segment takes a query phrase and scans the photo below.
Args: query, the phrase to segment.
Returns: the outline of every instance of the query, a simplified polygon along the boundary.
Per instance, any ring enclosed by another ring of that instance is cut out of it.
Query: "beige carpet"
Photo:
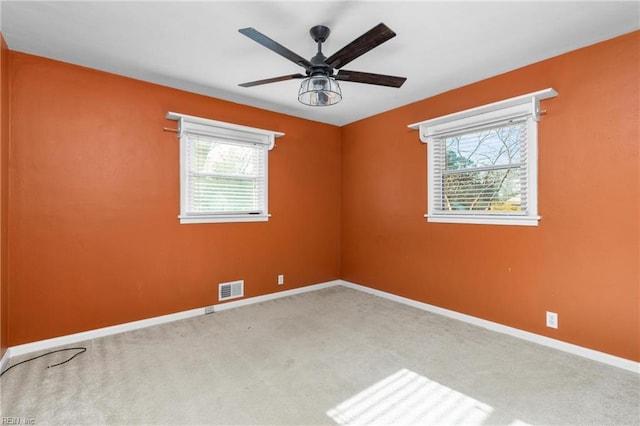
[[[56,354],[16,367],[0,378],[2,416],[40,425],[157,424],[274,424],[309,425],[331,424],[510,425],[640,425],[640,379],[639,375],[436,315],[344,287],[335,287],[85,342],[87,351],[64,365],[47,369],[47,365],[66,359],[70,354]],[[34,355],[10,359],[9,366]]]

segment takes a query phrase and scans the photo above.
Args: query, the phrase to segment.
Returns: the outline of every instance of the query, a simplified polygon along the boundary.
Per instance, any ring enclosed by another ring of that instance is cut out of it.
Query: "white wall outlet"
[[[546,326],[552,328],[557,329],[558,327],[558,314],[553,312],[547,311],[546,314]]]
[[[205,314],[210,314],[215,312],[214,309],[214,305],[210,305],[205,307]]]
[[[280,274],[282,275],[278,275],[278,279],[277,281],[278,285],[283,285],[284,283],[284,275]]]

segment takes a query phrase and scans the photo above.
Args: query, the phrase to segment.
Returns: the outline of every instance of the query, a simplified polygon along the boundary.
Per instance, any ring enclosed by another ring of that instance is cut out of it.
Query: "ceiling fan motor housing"
[[[326,57],[322,52],[322,43],[326,41],[330,33],[330,29],[328,27],[321,25],[313,26],[309,31],[311,36],[317,44],[318,48],[316,55],[311,58],[310,62],[312,67],[306,71],[308,76],[320,75],[331,76],[333,72],[332,68],[325,63]]]

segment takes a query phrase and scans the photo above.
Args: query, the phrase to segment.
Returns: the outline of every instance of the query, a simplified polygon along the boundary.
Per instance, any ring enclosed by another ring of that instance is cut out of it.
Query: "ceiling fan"
[[[330,33],[330,29],[322,25],[313,26],[309,31],[318,48],[316,55],[308,60],[295,53],[251,27],[240,29],[239,32],[276,53],[304,68],[305,74],[298,73],[238,84],[243,87],[249,87],[293,79],[304,79],[299,90],[298,100],[306,105],[315,106],[322,106],[333,105],[342,99],[341,91],[337,81],[344,81],[377,85],[400,88],[407,78],[363,72],[343,70],[341,68],[360,56],[395,36],[394,32],[384,24],[380,23],[329,57],[325,57],[322,51],[322,43],[326,41]]]

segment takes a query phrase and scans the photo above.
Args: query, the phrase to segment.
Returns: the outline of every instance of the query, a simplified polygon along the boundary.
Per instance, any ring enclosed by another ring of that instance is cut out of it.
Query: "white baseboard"
[[[468,323],[501,333],[546,346],[616,367],[640,374],[640,363],[533,333],[475,317],[371,288],[342,280],[335,280],[327,282],[234,301],[220,304],[213,305],[213,311],[217,312],[266,301],[340,285],[433,313]],[[88,331],[20,345],[8,348],[0,363],[0,372],[11,358],[17,356],[66,345],[161,324],[205,314],[205,307],[195,309]]]
[[[8,347],[4,354],[0,360],[0,372],[4,371],[4,369],[9,360],[10,356],[10,351]]]
[[[318,290],[342,284],[341,280],[335,280],[327,282],[293,289],[292,289],[250,298],[243,299],[231,302],[229,302],[213,305],[214,312],[216,312],[262,302],[276,299],[289,296]]]
[[[9,347],[2,359],[2,368],[11,357],[13,357],[62,346],[74,344],[93,339],[162,324],[205,314],[205,307],[194,309],[122,324],[87,331]],[[215,312],[284,297],[339,285],[341,281],[338,280],[297,288],[231,302],[213,305]]]
[[[433,313],[468,323],[535,343],[539,344],[599,362],[640,374],[640,363],[630,360],[594,350],[533,333],[486,320],[439,307],[371,288],[346,281],[340,279],[340,284],[346,287],[371,294]]]

